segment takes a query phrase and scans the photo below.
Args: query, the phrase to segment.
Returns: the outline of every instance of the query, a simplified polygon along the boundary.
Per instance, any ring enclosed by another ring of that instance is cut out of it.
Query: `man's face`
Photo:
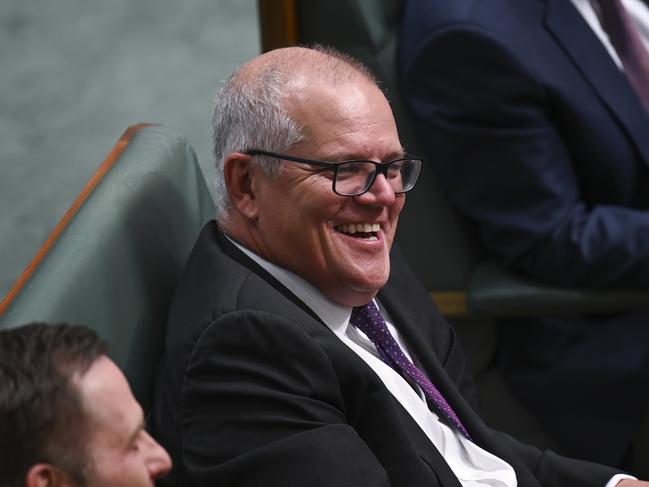
[[[170,458],[164,449],[145,431],[142,409],[133,396],[125,377],[119,369],[109,358],[103,356],[96,360],[87,372],[77,381],[89,433],[87,452],[90,463],[86,478],[86,485],[96,487],[108,486],[117,487],[128,487],[154,486],[154,479],[167,473],[171,466]]]
[[[276,181],[263,176],[258,179],[258,211],[256,252],[271,261],[294,272],[304,278],[335,302],[351,306],[366,304],[386,282],[390,269],[389,252],[393,241],[399,214],[406,198],[402,195],[395,195],[383,175],[379,175],[367,193],[353,197],[339,196],[332,191],[332,172],[311,166],[283,161],[283,171]],[[300,157],[330,161],[358,159],[386,162],[401,157],[402,150],[392,112],[382,92],[374,85],[364,80],[333,86],[308,80],[293,86],[285,105],[290,115],[307,128],[305,140],[286,154]],[[370,238],[364,233],[349,233],[349,225],[378,225],[379,230]]]

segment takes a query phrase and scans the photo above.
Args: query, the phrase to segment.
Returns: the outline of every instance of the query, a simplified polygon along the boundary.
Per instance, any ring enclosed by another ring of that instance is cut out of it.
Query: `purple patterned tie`
[[[406,356],[390,333],[384,320],[373,301],[361,307],[353,308],[351,316],[350,323],[365,333],[375,345],[383,360],[394,369],[406,377],[411,379],[419,385],[428,399],[432,401],[439,410],[443,412],[451,423],[466,437],[471,438],[454,411],[439,391],[421,370],[414,365]]]
[[[599,0],[601,10],[602,24],[623,65],[624,71],[639,97],[646,110],[649,111],[649,54],[639,35],[629,15],[620,0]]]

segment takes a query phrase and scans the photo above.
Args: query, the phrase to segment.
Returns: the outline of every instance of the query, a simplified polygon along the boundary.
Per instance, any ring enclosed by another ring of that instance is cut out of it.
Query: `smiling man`
[[[34,324],[0,332],[0,485],[4,487],[153,487],[155,479],[168,472],[171,466],[168,454],[145,430],[142,409],[133,396],[125,377],[119,369],[105,354],[105,345],[91,329],[79,326]]]
[[[190,486],[438,486],[608,486],[635,482],[606,467],[564,458],[533,448],[486,427],[463,396],[467,383],[463,356],[453,332],[392,245],[405,195],[415,184],[422,161],[403,152],[390,106],[368,71],[353,60],[326,49],[287,48],[260,55],[233,74],[218,97],[213,118],[217,179],[217,221],[205,226],[190,257],[173,300],[156,395],[156,431],[177,466],[168,478],[169,485]]]

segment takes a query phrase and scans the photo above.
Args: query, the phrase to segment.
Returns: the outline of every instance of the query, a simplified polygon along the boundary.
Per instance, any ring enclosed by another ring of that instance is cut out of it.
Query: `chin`
[[[384,274],[386,275],[377,276],[376,279],[367,280],[367,279],[360,282],[356,282],[349,288],[352,288],[354,292],[360,295],[367,295],[371,296],[370,299],[375,296],[386,283],[388,279],[389,273]]]
[[[334,281],[328,282],[329,286],[320,288],[323,293],[331,300],[345,306],[361,306],[368,303],[378,292],[384,285],[386,280],[382,279],[374,280],[359,280],[357,275],[338,276]]]

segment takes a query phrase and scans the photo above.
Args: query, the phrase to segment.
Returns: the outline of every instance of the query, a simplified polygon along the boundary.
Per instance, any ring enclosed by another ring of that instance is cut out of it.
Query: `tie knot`
[[[386,339],[388,337],[389,333],[387,326],[379,310],[373,301],[372,301],[363,306],[353,308],[350,319],[351,324],[362,331],[373,341]]]
[[[385,323],[377,307],[373,301],[370,302],[362,306],[353,308],[351,314],[350,321],[353,325],[362,329],[363,325],[381,323]]]

